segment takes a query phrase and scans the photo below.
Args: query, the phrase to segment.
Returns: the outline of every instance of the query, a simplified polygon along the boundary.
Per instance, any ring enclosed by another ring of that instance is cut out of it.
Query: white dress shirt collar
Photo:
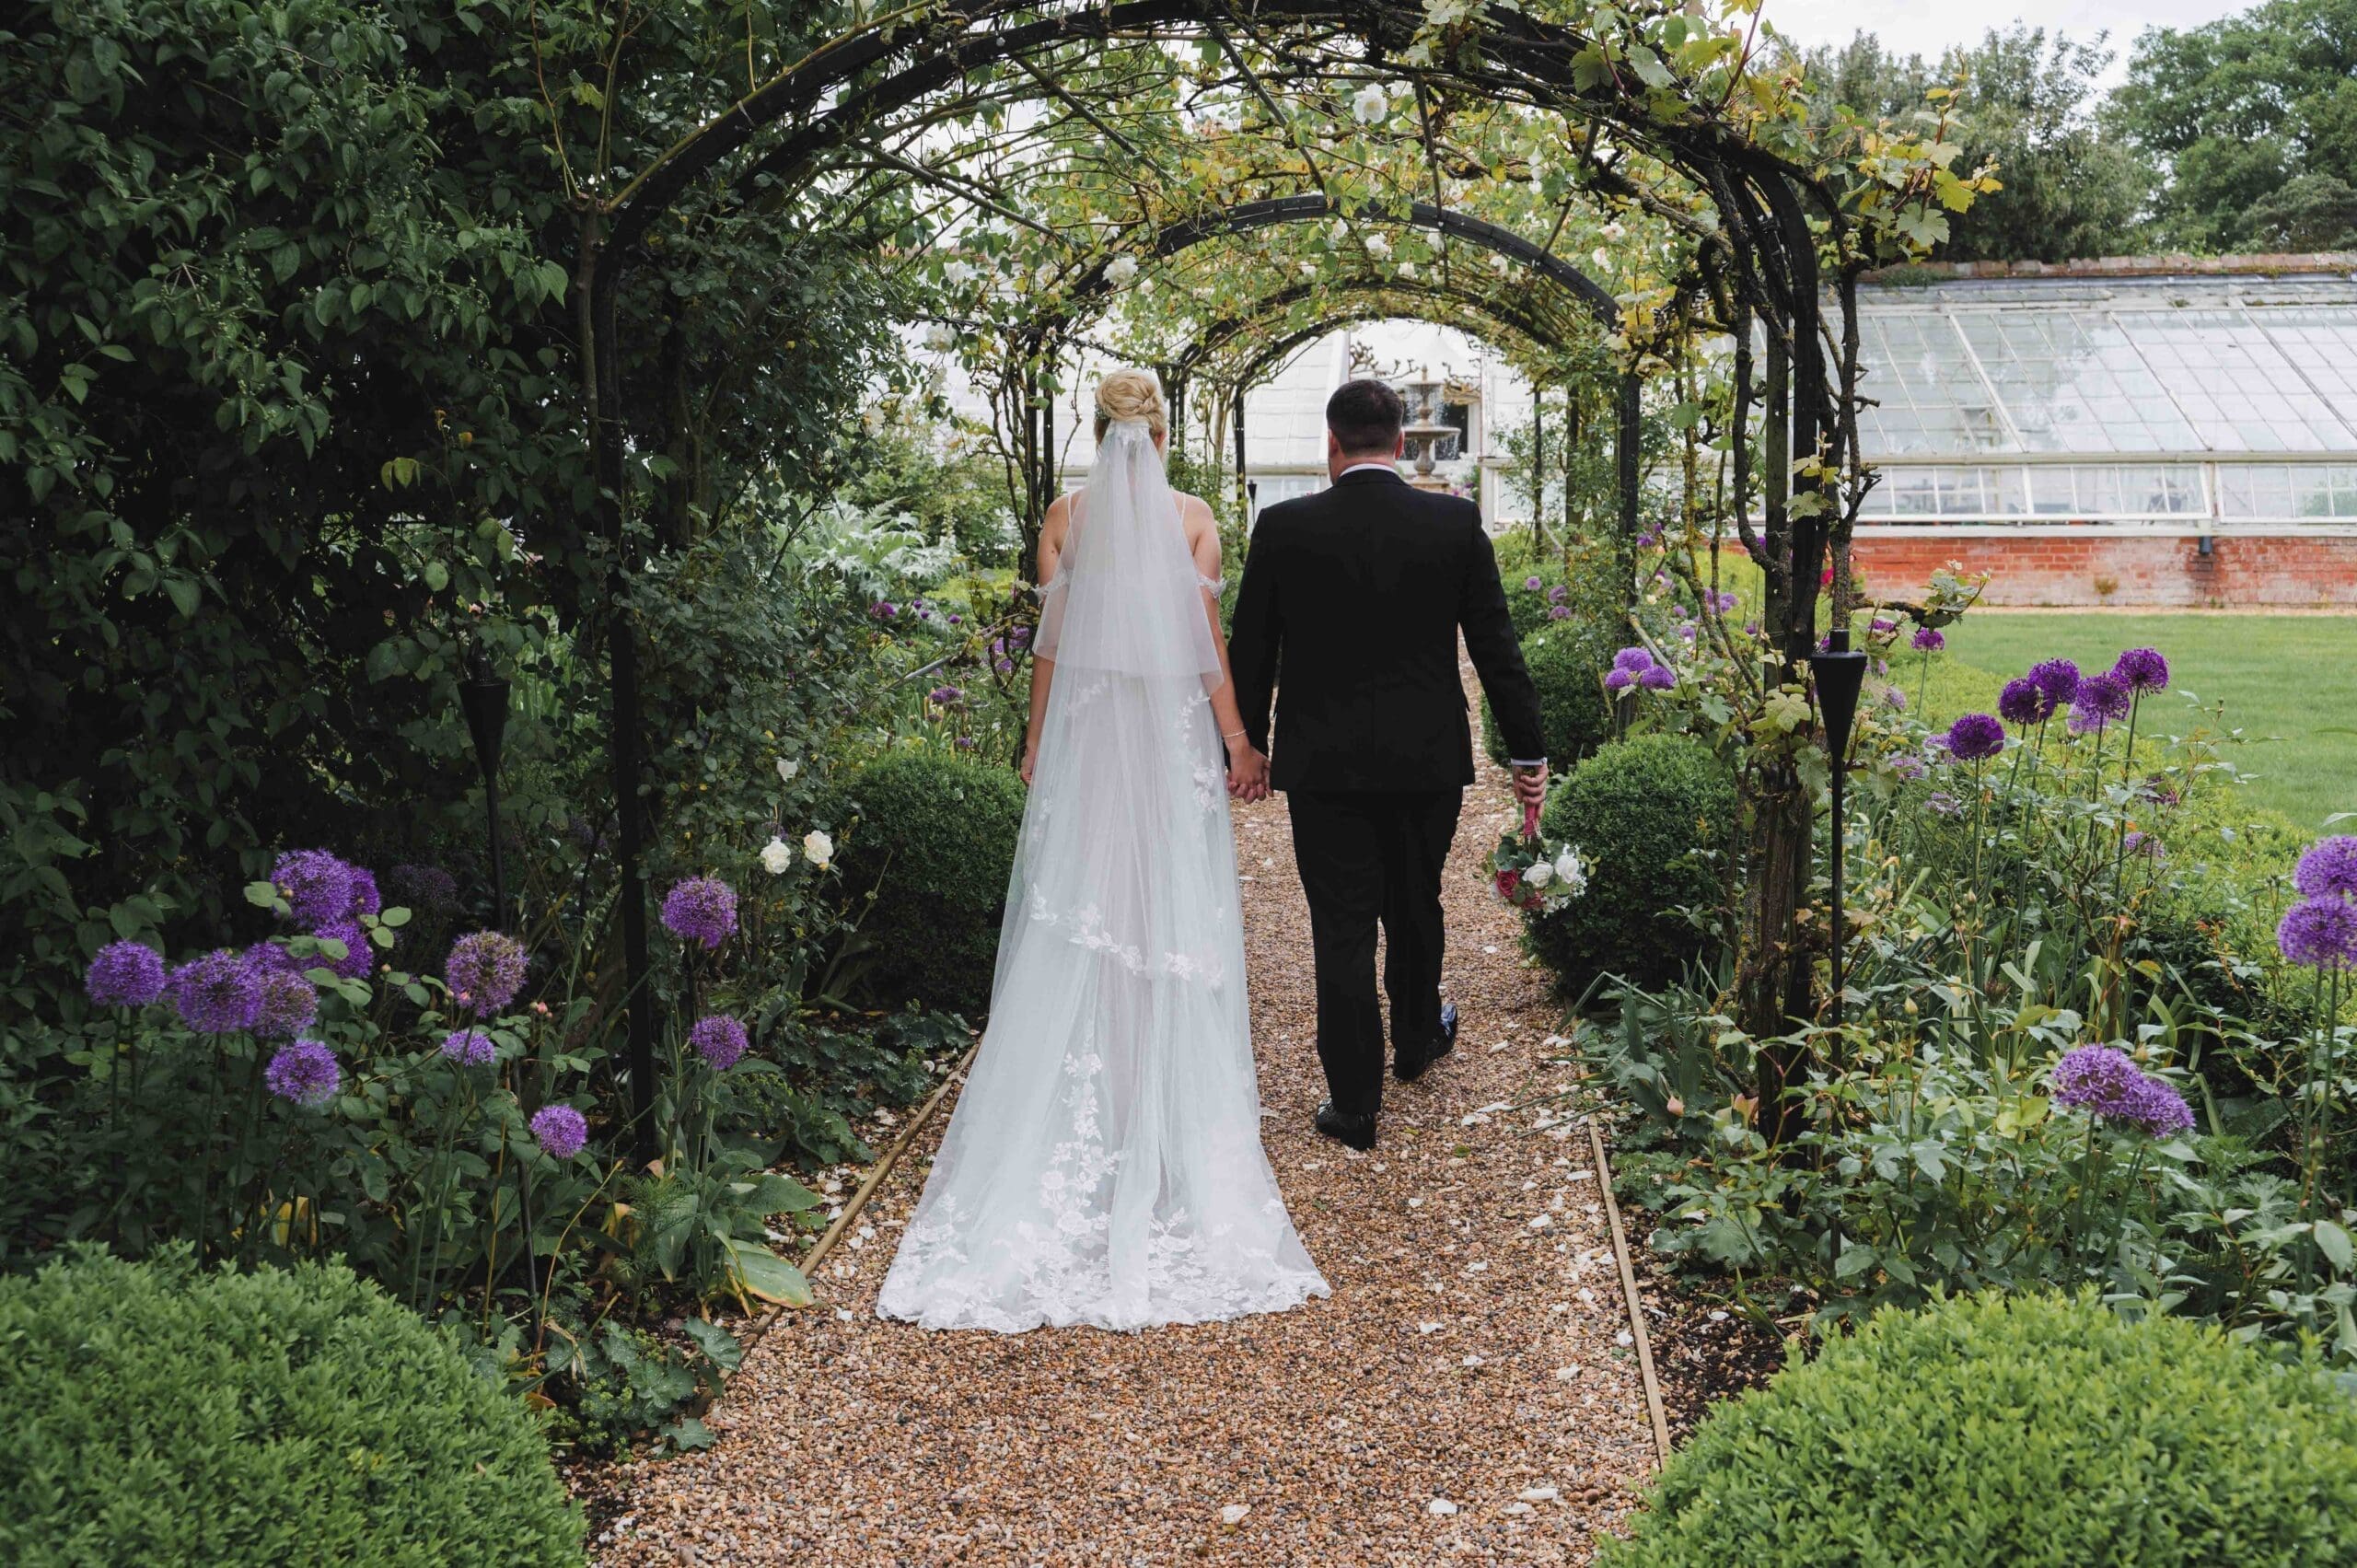
[[[1338,478],[1361,470],[1380,470],[1397,477],[1397,466],[1393,459],[1372,459],[1351,463],[1343,469]]]

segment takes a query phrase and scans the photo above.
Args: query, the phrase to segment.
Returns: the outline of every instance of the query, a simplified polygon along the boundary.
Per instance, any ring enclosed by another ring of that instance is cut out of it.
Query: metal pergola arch
[[[1285,35],[1298,63],[1330,59],[1337,72],[1384,68],[1426,23],[1423,6],[1402,0],[1257,0],[1248,13],[1226,0],[1102,0],[1041,17],[1039,0],[973,0],[957,10],[908,7],[823,45],[721,109],[607,198],[584,200],[574,265],[586,423],[593,461],[597,530],[610,562],[607,627],[612,697],[611,736],[631,1077],[641,1147],[650,1133],[654,1065],[637,656],[624,604],[626,447],[617,303],[643,239],[677,200],[780,124],[791,127],[747,168],[720,181],[741,201],[792,191],[864,128],[975,73],[1086,41],[1192,35],[1216,41],[1236,77],[1275,108],[1229,34]],[[1736,343],[1734,433],[1737,533],[1768,576],[1767,626],[1784,666],[1799,669],[1815,645],[1816,578],[1836,528],[1849,522],[1829,473],[1857,475],[1855,278],[1864,264],[1845,245],[1852,221],[1824,177],[1753,142],[1675,83],[1665,91],[1689,111],[1663,112],[1659,95],[1630,90],[1619,71],[1590,68],[1606,52],[1581,31],[1491,3],[1462,23],[1480,50],[1455,45],[1410,71],[1416,78],[1610,126],[1620,146],[1643,149],[1696,182],[1716,210],[1715,223],[1658,203],[1589,137],[1580,182],[1656,213],[1695,239],[1698,265]],[[1787,762],[1758,787],[1745,926],[1748,949],[1737,978],[1738,1020],[1763,1039],[1814,1013],[1809,947],[1794,917],[1808,887],[1814,832],[1811,797]],[[1750,331],[1755,317],[1766,327],[1759,528],[1748,514],[1747,423],[1755,391]],[[1811,203],[1842,258],[1833,291],[1842,318],[1837,385],[1820,324],[1823,287]],[[1763,1108],[1780,1101],[1783,1069],[1762,1074]],[[1634,443],[1622,443],[1623,490],[1633,487]],[[1637,398],[1633,380],[1621,389],[1624,429]]]
[[[1574,264],[1495,223],[1422,201],[1401,203],[1366,203],[1350,208],[1320,192],[1251,201],[1167,225],[1136,252],[1164,261],[1200,245],[1264,228],[1347,216],[1369,224],[1416,228],[1465,240],[1540,277],[1567,295],[1608,334],[1620,325],[1621,308],[1617,296]],[[1626,549],[1638,532],[1641,469],[1642,378],[1632,365],[1622,371],[1616,403],[1618,530]],[[1024,355],[1041,361],[1055,343],[1070,341],[1081,315],[1110,298],[1109,270],[1118,251],[1097,258],[1070,287],[1062,308],[1038,319],[1027,339]],[[1058,487],[1051,407],[1031,377],[1024,430],[1032,527]],[[1183,427],[1188,381],[1175,360],[1164,375],[1174,426]],[[1560,336],[1534,323],[1516,328],[1539,343],[1560,344]],[[1394,285],[1399,292],[1422,292],[1431,285]]]

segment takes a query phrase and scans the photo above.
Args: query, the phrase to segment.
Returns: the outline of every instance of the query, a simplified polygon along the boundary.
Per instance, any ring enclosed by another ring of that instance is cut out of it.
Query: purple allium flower
[[[1028,645],[1032,635],[1032,629],[1028,626],[1017,626],[1011,634],[1013,643],[1019,649]]]
[[[2357,967],[2357,903],[2338,897],[2311,898],[2293,906],[2282,918],[2278,932],[2279,947],[2286,960],[2325,970]]]
[[[1869,632],[1870,635],[1879,635],[1896,632],[1897,622],[1889,618],[1875,616],[1870,620]]]
[[[1894,712],[1902,713],[1907,709],[1908,703],[1903,691],[1894,684],[1885,688],[1880,700]]]
[[[2140,1124],[2149,1134],[2160,1138],[2192,1130],[2196,1121],[2183,1096],[2172,1084],[2146,1073],[2131,1092],[2128,1119]]]
[[[946,706],[961,702],[965,694],[960,688],[946,684],[934,689],[927,693],[929,700],[936,705]]]
[[[888,619],[897,616],[898,607],[889,600],[878,600],[872,604],[870,612],[873,617],[879,619]]]
[[[1714,607],[1721,614],[1730,611],[1736,608],[1739,602],[1737,594],[1732,590],[1724,590],[1718,594],[1714,602]]]
[[[223,948],[186,963],[172,973],[168,984],[174,1005],[186,1027],[199,1033],[227,1033],[252,1028],[261,1004],[259,979],[252,966],[238,951]]]
[[[1944,633],[1933,627],[1922,626],[1917,629],[1911,639],[1911,646],[1917,650],[1925,652],[1939,651],[1945,648],[1945,642]]]
[[[1674,619],[1682,620],[1687,619],[1689,613],[1683,604],[1676,604],[1671,607],[1670,613]]]
[[[995,661],[994,668],[1001,674],[1011,674],[1015,668],[1011,658],[1001,657]]]
[[[2165,658],[2157,649],[2138,648],[2125,651],[2119,656],[2110,673],[2111,679],[2135,692],[2152,692],[2165,690],[2168,684],[2169,671]]]
[[[521,944],[499,932],[481,931],[458,939],[446,958],[445,980],[455,1000],[482,1017],[503,1012],[514,1000],[525,979],[528,957]]]
[[[302,975],[279,969],[260,970],[256,981],[259,998],[252,1029],[257,1035],[273,1038],[292,1038],[309,1026],[317,1013],[318,996],[316,987]]]
[[[372,964],[372,947],[368,934],[357,920],[346,919],[327,923],[313,933],[315,937],[341,942],[345,949],[344,958],[332,960],[322,956],[319,961],[343,978],[350,980],[365,979],[369,973]]]
[[[2036,682],[2048,696],[2049,712],[2073,700],[2082,678],[2074,663],[2067,659],[2052,659],[2034,665],[2028,673],[2028,679]]]
[[[2357,898],[2357,836],[2333,835],[2319,840],[2300,856],[2293,876],[2293,886],[2303,895],[2313,898],[2337,895],[2345,898]]]
[[[2165,849],[2159,840],[2140,830],[2131,830],[2123,835],[2121,842],[2123,853],[2131,855],[2141,854],[2157,861],[2165,857]]]
[[[1547,596],[1550,603],[1562,604],[1568,597],[1568,588],[1562,585],[1556,585],[1549,589]]]
[[[1699,624],[1691,621],[1681,621],[1675,629],[1677,635],[1686,642],[1692,643],[1697,640],[1699,633]]]
[[[2110,1046],[2091,1044],[2073,1049],[2061,1058],[2051,1074],[2054,1102],[2109,1119],[2130,1119],[2136,1106],[2136,1091],[2144,1075],[2127,1053]]]
[[[965,736],[956,737],[955,745],[958,749],[974,749],[977,743],[972,738]]]
[[[961,625],[963,621],[962,615],[952,612],[946,618],[946,623],[953,627]]]
[[[1642,646],[1630,646],[1619,650],[1614,658],[1613,668],[1634,674],[1653,666],[1654,661],[1649,652]]]
[[[354,916],[373,916],[381,912],[382,901],[377,881],[372,873],[365,867],[352,866],[351,871],[353,900],[349,913]]]
[[[1539,591],[1544,587],[1542,578],[1536,575],[1527,577],[1524,586],[1527,590],[1534,592]]]
[[[161,998],[168,980],[161,956],[145,944],[123,939],[102,947],[90,963],[86,977],[86,990],[91,1001],[100,1006],[134,1008],[147,1006]]]
[[[2004,744],[2004,730],[1998,719],[1986,714],[1968,714],[1956,720],[1945,734],[1945,744],[1950,753],[1961,761],[1980,761],[2002,753]]]
[[[310,930],[348,916],[354,902],[353,868],[340,858],[323,850],[296,850],[281,854],[273,867],[271,879],[288,900],[296,924]]]
[[[1922,759],[1909,754],[1899,754],[1892,758],[1890,761],[1892,772],[1901,778],[1909,780],[1920,780],[1927,775],[1928,768]]]
[[[2034,679],[2024,677],[2010,680],[2002,691],[1998,703],[1999,714],[2004,720],[2025,728],[2042,722],[2050,716],[2057,704],[2051,696]]]
[[[495,1042],[486,1032],[470,1026],[446,1034],[440,1048],[442,1054],[452,1062],[469,1067],[489,1065],[496,1055]]]
[[[341,1068],[332,1051],[324,1043],[311,1040],[296,1040],[277,1050],[265,1068],[264,1084],[271,1093],[307,1109],[319,1109],[332,1098],[341,1084]]]
[[[739,1020],[726,1015],[713,1015],[699,1020],[689,1031],[688,1041],[715,1071],[726,1071],[744,1056],[749,1045],[747,1030]]]
[[[1550,621],[1560,621],[1568,620],[1573,613],[1567,606],[1561,604],[1555,604],[1549,607],[1548,617]]]
[[[1606,674],[1603,683],[1607,690],[1617,692],[1624,691],[1632,685],[1635,679],[1628,669],[1616,667]]]
[[[1945,792],[1935,792],[1928,797],[1926,803],[1932,810],[1940,815],[1952,818],[1962,815],[1961,802],[1954,795]]]
[[[569,1105],[558,1103],[545,1106],[530,1117],[528,1125],[536,1141],[544,1152],[559,1160],[569,1159],[580,1153],[587,1139],[587,1126],[582,1113]]]
[[[1006,645],[1004,638],[993,638],[990,645],[990,651],[994,655],[1004,655],[1006,651]]]
[[[441,866],[401,863],[389,872],[387,881],[396,899],[408,907],[425,912],[435,913],[446,912],[457,903],[459,890],[455,878]]]
[[[668,892],[660,912],[663,925],[683,940],[697,942],[708,950],[717,948],[737,928],[737,898],[731,887],[716,877],[700,877],[682,879]]]
[[[1653,691],[1666,691],[1673,689],[1677,685],[1674,672],[1666,666],[1655,665],[1638,673],[1636,678],[1639,687]]]
[[[2110,723],[2126,716],[2131,703],[2130,692],[2124,685],[2107,675],[2098,675],[2083,679],[2073,695],[2070,728],[2074,733],[2098,733]]]

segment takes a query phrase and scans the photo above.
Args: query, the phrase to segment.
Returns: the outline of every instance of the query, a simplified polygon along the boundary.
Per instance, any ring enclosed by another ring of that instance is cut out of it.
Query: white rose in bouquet
[[[821,869],[827,868],[830,864],[834,847],[830,837],[825,832],[814,830],[806,835],[802,844],[804,857],[812,865]]]
[[[1574,893],[1584,892],[1586,881],[1586,871],[1573,850],[1566,848],[1559,854],[1552,867],[1554,878],[1562,883],[1566,890]]]
[[[1546,888],[1553,878],[1554,869],[1548,862],[1538,861],[1526,869],[1522,875],[1522,883],[1535,889]]]
[[[760,853],[760,860],[764,869],[773,876],[784,874],[793,863],[793,849],[781,839],[773,838]]]

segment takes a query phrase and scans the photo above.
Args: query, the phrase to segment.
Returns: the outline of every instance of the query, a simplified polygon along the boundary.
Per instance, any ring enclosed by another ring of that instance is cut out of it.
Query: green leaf
[[[714,1364],[725,1372],[737,1370],[743,1358],[744,1347],[724,1329],[703,1318],[690,1318],[683,1325],[684,1331]]]
[[[671,1424],[660,1429],[659,1435],[671,1443],[676,1449],[683,1452],[709,1448],[716,1440],[715,1434],[696,1417],[683,1417]]]
[[[202,593],[201,584],[193,578],[177,576],[165,578],[162,583],[165,590],[182,618],[194,618],[201,604]]]
[[[745,1293],[780,1306],[807,1307],[815,1299],[808,1283],[799,1270],[758,1244],[732,1238],[726,1242],[731,1283]]]
[[[2331,1220],[2318,1219],[2314,1225],[2313,1235],[2319,1249],[2337,1269],[2345,1271],[2351,1268],[2353,1258],[2357,1258],[2357,1245],[2352,1245],[2352,1238],[2350,1232]]]
[[[439,593],[448,587],[449,573],[446,564],[439,561],[431,561],[426,563],[423,574],[424,579],[430,591]]]
[[[264,879],[248,883],[243,889],[246,900],[254,906],[264,909],[274,909],[278,900],[277,889],[273,882]]]

